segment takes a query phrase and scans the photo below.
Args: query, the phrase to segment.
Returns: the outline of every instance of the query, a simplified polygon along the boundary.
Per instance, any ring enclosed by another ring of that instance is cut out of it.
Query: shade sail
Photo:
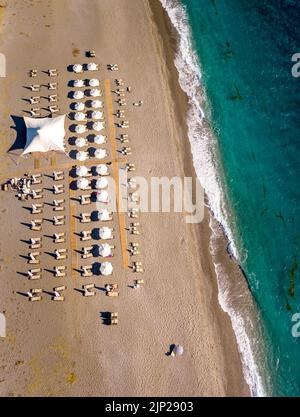
[[[39,152],[58,151],[65,152],[64,146],[65,128],[65,115],[64,115],[53,118],[40,118],[36,119],[34,118],[24,117],[24,121],[27,129],[26,134],[26,144],[22,155],[35,152]]]

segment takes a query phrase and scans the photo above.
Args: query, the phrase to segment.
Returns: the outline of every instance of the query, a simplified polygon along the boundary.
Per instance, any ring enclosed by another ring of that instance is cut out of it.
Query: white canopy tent
[[[27,129],[26,134],[26,144],[22,155],[35,152],[41,152],[56,151],[65,152],[64,144],[65,130],[65,115],[64,115],[53,118],[34,118],[24,117],[24,121]]]

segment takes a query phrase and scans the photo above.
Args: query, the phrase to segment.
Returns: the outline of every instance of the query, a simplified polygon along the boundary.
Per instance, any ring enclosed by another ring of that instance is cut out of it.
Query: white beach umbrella
[[[109,202],[109,196],[107,191],[103,190],[99,192],[97,192],[97,200],[98,202],[107,203]]]
[[[108,243],[104,243],[99,245],[99,255],[102,257],[110,257],[112,253],[111,248],[111,247]]]
[[[105,143],[106,141],[106,136],[102,135],[95,135],[94,139],[94,143],[98,144],[100,145]]]
[[[79,133],[80,134],[85,132],[86,130],[86,126],[84,125],[79,125],[81,124],[77,125],[76,125],[75,129],[76,133]]]
[[[74,66],[73,64],[73,68],[72,66],[74,72],[77,73],[78,73],[82,72],[83,68],[84,67],[80,64],[75,64]]]
[[[111,239],[113,237],[112,233],[112,229],[108,227],[104,226],[99,229],[99,234],[100,238],[104,240]]]
[[[85,113],[81,112],[76,112],[74,118],[74,119],[78,121],[82,121],[86,119],[86,117]]]
[[[74,80],[73,85],[74,87],[78,87],[79,88],[84,86],[84,81],[80,79],[76,79],[78,80]]]
[[[75,141],[75,145],[80,148],[86,146],[87,142],[87,140],[85,138],[81,137],[77,138]]]
[[[107,165],[103,164],[100,164],[96,166],[96,170],[97,174],[102,175],[106,175],[108,173],[108,169]]]
[[[98,89],[91,89],[90,92],[90,96],[95,97],[101,96],[101,91]]]
[[[104,129],[105,127],[104,123],[102,122],[94,122],[92,126],[93,128],[93,130],[98,131],[100,131]]]
[[[94,71],[98,69],[98,67],[96,63],[90,63],[87,65],[87,69],[90,71]]]
[[[109,262],[105,262],[101,263],[100,267],[100,271],[101,275],[105,275],[106,276],[111,275],[113,271],[113,267],[111,263]]]
[[[76,169],[76,175],[80,177],[83,177],[87,175],[89,171],[87,167],[83,165],[79,166],[77,166]]]
[[[77,104],[76,102],[74,106],[75,110],[80,111],[84,110],[85,108],[85,104],[82,102],[78,102]]]
[[[93,119],[102,119],[103,117],[103,112],[97,111],[93,111],[91,115]]]
[[[101,108],[103,104],[102,101],[98,100],[93,100],[91,104],[92,108]]]
[[[78,151],[76,155],[76,159],[80,161],[84,161],[88,159],[88,153],[84,151]]]
[[[77,90],[73,92],[73,97],[76,99],[82,99],[84,96],[84,92],[79,90]]]
[[[171,353],[171,356],[181,356],[183,353],[183,347],[180,345],[175,345]]]
[[[102,209],[98,211],[98,220],[101,221],[106,221],[110,220],[110,214],[109,210],[105,209]]]
[[[101,159],[105,158],[107,154],[106,150],[102,148],[97,148],[99,149],[96,149],[94,154],[95,158],[100,159]]]
[[[100,83],[98,79],[92,79],[90,80],[89,81],[89,86],[96,87],[100,85]]]
[[[102,178],[97,179],[96,184],[96,188],[98,189],[102,189],[107,188],[108,184],[108,180],[104,177],[100,177]]]
[[[81,178],[77,180],[77,188],[80,189],[84,190],[85,189],[89,186],[89,181],[85,178]]]

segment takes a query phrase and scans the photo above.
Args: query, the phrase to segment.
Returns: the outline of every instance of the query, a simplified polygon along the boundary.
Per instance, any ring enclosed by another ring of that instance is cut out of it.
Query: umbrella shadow
[[[69,153],[70,158],[76,160],[77,151],[75,150],[71,150]]]
[[[8,152],[19,149],[23,149],[25,147],[26,141],[26,126],[24,120],[24,118],[19,116],[11,115],[12,121],[13,119],[14,126],[10,126],[10,128],[16,132],[16,137],[14,142],[8,150]]]
[[[169,347],[169,349],[165,354],[166,356],[170,356],[175,347],[175,344],[171,344]]]

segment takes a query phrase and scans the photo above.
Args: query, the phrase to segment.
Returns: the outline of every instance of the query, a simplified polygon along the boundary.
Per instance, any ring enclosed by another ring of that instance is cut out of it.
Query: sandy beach
[[[106,297],[103,288],[107,278],[99,276],[89,278],[98,288],[96,297],[86,298],[78,291],[87,280],[71,269],[82,261],[78,252],[82,245],[77,234],[84,228],[77,218],[81,207],[74,201],[79,191],[69,191],[69,173],[75,162],[63,155],[20,158],[21,149],[9,150],[16,140],[13,116],[22,117],[29,104],[24,101],[32,93],[25,88],[33,82],[28,75],[29,69],[38,68],[42,85],[50,81],[42,71],[52,68],[58,69],[60,115],[70,112],[69,83],[75,76],[66,69],[76,62],[86,62],[85,51],[92,49],[96,52],[95,61],[100,64],[99,78],[104,95],[108,137],[112,135],[109,102],[115,103],[107,86],[112,86],[116,75],[105,68],[108,63],[118,63],[118,75],[133,89],[127,96],[126,116],[130,123],[129,132],[132,155],[126,161],[136,164],[136,174],[149,180],[153,177],[195,176],[185,122],[187,100],[178,83],[178,75],[173,63],[174,38],[170,37],[170,24],[158,0],[7,0],[1,14],[0,51],[6,55],[8,76],[0,79],[1,100],[0,109],[0,174],[2,183],[11,176],[38,171],[43,173],[44,200],[43,251],[41,258],[43,276],[38,285],[46,291],[40,303],[29,303],[25,293],[34,285],[26,278],[30,214],[28,208],[32,202],[19,202],[13,193],[0,191],[1,230],[0,253],[0,312],[4,312],[7,320],[7,337],[0,340],[0,396],[249,396],[249,390],[243,376],[241,361],[229,316],[220,308],[215,272],[209,245],[210,240],[209,213],[206,208],[204,220],[199,224],[186,224],[183,213],[140,213],[141,234],[138,238],[143,265],[145,285],[136,291],[129,287],[135,277],[129,268],[124,268],[120,218],[116,213],[113,220],[115,253],[112,261],[114,268],[113,282],[118,283],[120,290],[119,298]],[[62,166],[65,174],[66,224],[69,272],[65,278],[55,278],[48,270],[53,269],[53,241],[48,236],[53,234],[51,201],[52,171]],[[219,254],[232,279],[246,286],[239,268],[227,256],[225,239],[221,239]],[[62,303],[54,303],[49,294],[55,285],[67,285],[66,300]],[[101,312],[118,311],[120,323],[116,326],[102,325]],[[174,359],[166,355],[172,343],[184,345],[184,355]],[[113,157],[113,141],[107,144],[108,160]],[[143,107],[134,107],[131,103],[143,99]],[[69,150],[73,134],[68,130]]]

